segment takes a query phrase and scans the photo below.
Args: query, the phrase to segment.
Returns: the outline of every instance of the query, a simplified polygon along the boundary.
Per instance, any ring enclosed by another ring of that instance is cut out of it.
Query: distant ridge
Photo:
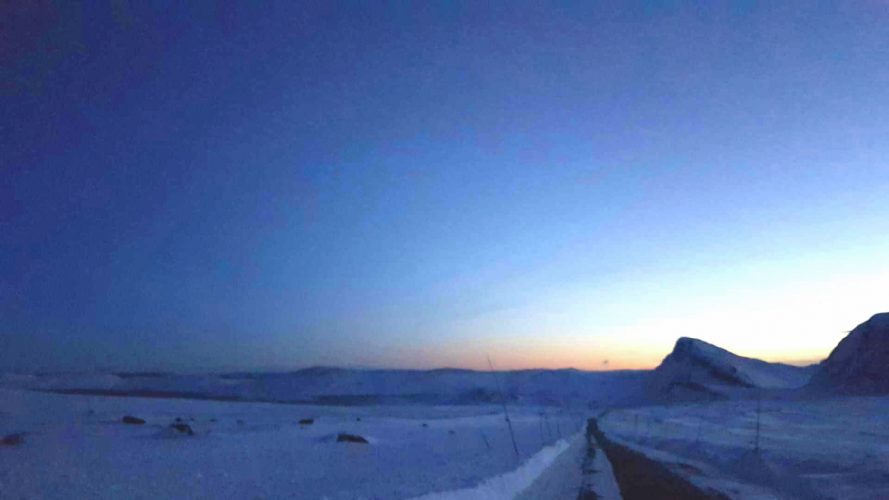
[[[142,397],[156,397],[335,405],[407,404],[498,404],[504,399],[510,403],[580,408],[596,405],[626,405],[639,400],[647,371],[586,372],[573,369],[506,370],[496,372],[449,368],[428,370],[343,368],[319,366],[284,372],[235,372],[220,374],[174,374],[119,372],[115,373],[65,374],[20,377],[0,374],[0,385],[71,394]]]
[[[839,343],[826,360],[816,365],[800,367],[741,356],[699,339],[682,337],[677,340],[673,349],[655,370],[584,371],[571,368],[482,371],[461,368],[411,369],[352,368],[317,366],[282,372],[233,372],[218,374],[180,374],[156,372],[97,372],[42,374],[0,374],[0,387],[11,387],[77,394],[259,401],[338,405],[394,404],[493,404],[504,399],[510,403],[547,405],[578,408],[758,397],[768,392],[772,397],[818,396],[836,394],[865,395],[889,394],[889,313],[879,313],[855,328]]]

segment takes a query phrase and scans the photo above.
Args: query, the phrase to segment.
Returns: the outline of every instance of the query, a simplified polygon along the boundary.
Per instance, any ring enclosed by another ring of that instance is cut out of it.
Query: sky
[[[489,355],[499,368],[566,367],[596,370],[655,367],[681,335],[700,338],[740,354],[797,363],[820,360],[852,328],[889,306],[889,4],[877,0],[850,2],[311,2],[119,2],[37,3],[3,6],[0,52],[0,370],[282,370],[314,365],[417,368],[450,366],[485,369]]]

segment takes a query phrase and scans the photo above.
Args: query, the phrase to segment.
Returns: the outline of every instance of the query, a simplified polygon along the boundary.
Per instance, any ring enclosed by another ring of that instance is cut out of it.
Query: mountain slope
[[[789,389],[802,387],[807,383],[814,369],[813,367],[799,367],[777,363],[770,363],[756,359],[739,356],[719,347],[697,339],[683,337],[678,339],[673,350],[652,373],[648,382],[648,392],[654,399],[681,400],[720,399],[752,390],[765,389]]]
[[[889,313],[881,313],[875,315],[851,331],[835,348],[813,376],[809,386],[810,390],[849,394],[889,394]]]

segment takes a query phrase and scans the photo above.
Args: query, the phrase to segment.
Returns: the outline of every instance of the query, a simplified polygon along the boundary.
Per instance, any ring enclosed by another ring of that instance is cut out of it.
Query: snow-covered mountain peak
[[[715,360],[726,359],[737,356],[726,350],[702,340],[690,337],[680,337],[676,342],[672,353],[681,356],[694,356],[708,358]]]
[[[682,337],[677,340],[673,350],[652,374],[649,387],[655,396],[671,399],[691,399],[723,397],[734,391],[749,389],[783,389],[800,387],[806,383],[811,373],[809,369],[775,363],[769,363],[756,359],[739,356],[729,351],[699,339]]]
[[[889,330],[889,312],[875,314],[867,321],[870,325],[881,330]]]

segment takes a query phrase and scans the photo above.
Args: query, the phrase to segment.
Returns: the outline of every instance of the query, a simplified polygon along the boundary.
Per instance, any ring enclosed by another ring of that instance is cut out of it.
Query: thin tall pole
[[[541,444],[541,446],[545,446],[546,442],[545,436],[544,435],[543,418],[543,414],[542,411],[539,415],[538,424],[539,422],[539,429]]]
[[[757,399],[756,428],[755,429],[755,445],[754,452],[758,454],[760,451],[760,431],[761,399],[759,396]]]
[[[698,418],[698,426],[695,441],[696,444],[700,442],[701,439],[702,429],[703,418]]]
[[[501,382],[498,378],[497,381],[498,389],[500,393],[502,406],[511,439],[517,459],[520,456],[510,418],[508,413],[505,396]],[[496,373],[489,355],[487,357],[488,363],[492,373],[496,377]]]
[[[486,436],[482,430],[481,435],[481,436],[486,446],[486,449],[490,451],[491,450],[491,446]]]

